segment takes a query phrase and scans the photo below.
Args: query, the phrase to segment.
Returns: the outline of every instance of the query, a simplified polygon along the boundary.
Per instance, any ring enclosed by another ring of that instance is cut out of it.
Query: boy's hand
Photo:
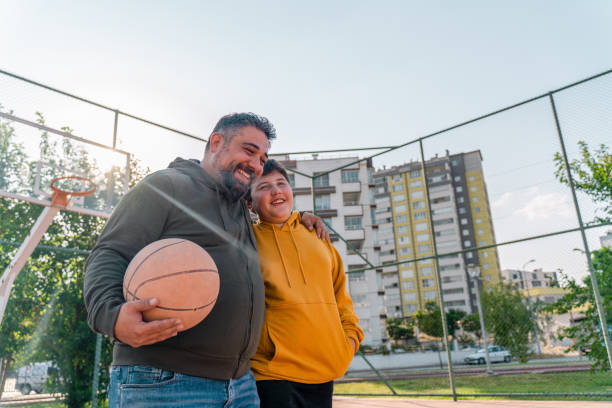
[[[178,331],[184,329],[181,320],[176,318],[144,322],[142,312],[155,308],[158,303],[158,299],[142,299],[140,300],[127,302],[122,305],[114,328],[114,337],[118,340],[135,348],[156,343],[177,335]]]
[[[304,211],[301,217],[301,222],[307,229],[311,231],[315,228],[319,238],[325,240],[329,240],[329,233],[322,219],[314,214]]]

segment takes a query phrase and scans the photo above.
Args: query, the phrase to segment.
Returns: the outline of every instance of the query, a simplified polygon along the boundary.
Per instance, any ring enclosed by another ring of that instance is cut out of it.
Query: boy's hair
[[[265,163],[263,167],[263,171],[261,176],[267,175],[275,171],[279,172],[288,182],[290,182],[287,171],[283,165],[277,161],[273,159],[268,159]],[[251,202],[252,200],[250,187],[245,198],[247,202]]]
[[[216,124],[211,134],[220,133],[228,142],[235,134],[235,133],[244,127],[251,126],[263,132],[266,136],[269,142],[276,138],[276,131],[272,123],[265,117],[249,112],[244,113],[234,113],[223,116]],[[210,144],[210,137],[207,142],[205,150],[208,151]]]

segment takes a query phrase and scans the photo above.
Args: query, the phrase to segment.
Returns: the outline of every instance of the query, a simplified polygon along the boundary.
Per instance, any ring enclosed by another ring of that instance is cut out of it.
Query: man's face
[[[262,174],[263,169],[263,165],[267,159],[267,152],[269,148],[269,142],[264,132],[252,126],[246,126],[237,131],[233,137],[227,136],[224,139],[219,151],[215,156],[213,160],[213,167],[218,172],[220,180],[231,192],[236,200],[242,197],[247,192],[253,178]]]
[[[267,175],[256,178],[251,186],[252,208],[259,216],[261,220],[275,224],[281,225],[290,217],[293,207],[293,193],[290,184],[279,171],[273,171]]]

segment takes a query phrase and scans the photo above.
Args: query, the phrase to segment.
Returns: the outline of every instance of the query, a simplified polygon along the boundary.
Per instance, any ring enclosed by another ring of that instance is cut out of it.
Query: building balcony
[[[294,186],[293,191],[294,196],[301,195],[311,195],[311,188],[309,187],[295,187]]]
[[[362,206],[358,205],[351,205],[347,206],[344,206],[343,210],[343,214],[346,216],[355,215],[363,215],[363,210]]]
[[[314,190],[315,192],[315,194],[331,194],[336,192],[336,187],[334,186],[315,186]]]
[[[345,192],[360,192],[361,190],[361,183],[359,182],[352,182],[348,183],[342,183],[342,191]]]
[[[357,265],[362,264],[367,265],[365,260],[353,253],[343,256],[343,263],[349,265]],[[364,256],[367,260],[367,254],[363,253],[362,252],[362,256]]]
[[[360,240],[365,239],[365,233],[364,229],[360,228],[361,229],[353,229],[347,230],[342,234],[345,239],[348,240]]]
[[[317,209],[316,211],[316,215],[322,218],[329,218],[336,217],[338,214],[338,210],[334,209]]]

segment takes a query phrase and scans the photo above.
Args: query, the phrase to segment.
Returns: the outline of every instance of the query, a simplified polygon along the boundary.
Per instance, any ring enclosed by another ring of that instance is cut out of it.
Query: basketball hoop
[[[95,191],[97,187],[95,183],[90,179],[85,177],[77,176],[64,176],[60,177],[56,177],[51,181],[50,186],[53,191],[52,196],[52,206],[62,207],[66,207],[69,203],[70,197],[82,197],[87,196],[91,194]],[[74,179],[84,181],[89,183],[93,186],[89,190],[83,191],[73,191],[65,190],[55,185],[57,182],[68,179]]]

